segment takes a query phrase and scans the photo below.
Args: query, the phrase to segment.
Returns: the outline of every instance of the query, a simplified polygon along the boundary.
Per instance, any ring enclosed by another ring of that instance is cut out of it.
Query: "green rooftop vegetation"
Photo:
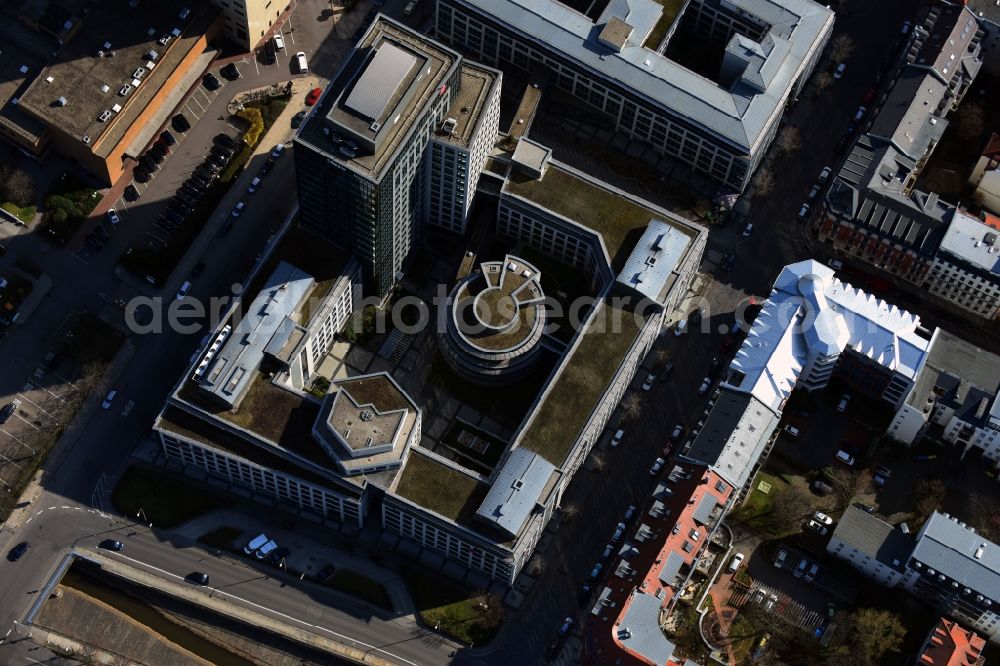
[[[589,416],[606,389],[626,353],[638,335],[640,323],[634,314],[603,302],[575,351],[542,404],[521,442],[522,446],[540,455],[554,465],[560,466],[577,437],[585,419]]]
[[[645,41],[644,46],[651,49],[657,49],[660,43],[673,23],[677,18],[684,4],[684,0],[653,0],[662,6],[662,15]]]
[[[395,493],[425,508],[457,522],[461,519],[470,518],[485,497],[486,485],[467,475],[457,471],[426,456],[412,452],[401,474]]]
[[[570,219],[598,233],[603,237],[609,256],[613,259],[621,248],[630,232],[644,228],[653,219],[661,219],[665,216],[581,179],[565,171],[550,166],[540,180],[534,180],[522,175],[515,175],[508,180],[507,191],[526,198],[552,211]],[[691,231],[682,229],[686,234]]]

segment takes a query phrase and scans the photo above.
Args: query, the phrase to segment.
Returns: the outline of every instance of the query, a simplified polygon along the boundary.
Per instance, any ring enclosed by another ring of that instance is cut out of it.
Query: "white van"
[[[282,34],[279,30],[273,37],[274,45],[277,50],[284,50],[284,43]]]
[[[839,450],[836,454],[836,459],[840,461],[849,466],[853,466],[855,461],[852,455],[847,452],[843,450]]]
[[[176,294],[176,300],[181,300],[186,297],[189,292],[192,285],[190,281],[184,281],[178,290]]]
[[[258,560],[262,560],[268,555],[272,552],[278,548],[277,543],[273,540],[268,540],[265,544],[258,549],[255,555]]]
[[[297,65],[300,73],[305,74],[309,73],[307,61],[305,53],[300,51],[295,56]]]
[[[270,540],[266,534],[262,533],[249,541],[243,550],[246,555],[250,555]]]

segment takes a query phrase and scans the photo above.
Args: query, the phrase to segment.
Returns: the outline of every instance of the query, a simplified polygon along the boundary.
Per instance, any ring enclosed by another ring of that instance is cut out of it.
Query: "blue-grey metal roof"
[[[704,493],[699,500],[692,515],[693,520],[702,525],[709,525],[712,513],[718,503],[716,496],[711,493]]]
[[[618,282],[636,291],[655,302],[661,302],[671,276],[675,272],[691,241],[688,235],[663,221],[654,219],[649,223],[625,264],[617,279]]]
[[[288,316],[293,314],[308,294],[315,281],[313,277],[283,260],[274,270],[250,305],[244,311],[243,317],[200,381],[201,388],[212,393],[224,402],[232,406],[238,402],[248,384],[253,378],[263,358],[265,350]]]
[[[834,16],[830,9],[810,0],[730,0],[727,4],[772,26],[771,31],[789,41],[789,50],[764,93],[759,92],[746,85],[735,85],[728,90],[643,45],[636,33],[619,53],[598,42],[599,31],[588,17],[555,0],[453,0],[509,27],[529,41],[541,44],[588,69],[599,77],[632,90],[652,103],[689,121],[749,152],[765,139],[771,126],[778,121],[793,83],[832,28]],[[653,0],[630,0],[629,7],[638,15],[661,10]]]
[[[883,520],[855,506],[851,505],[846,509],[833,532],[832,539],[840,541],[878,561],[884,565],[902,573],[905,569],[905,564],[914,548],[914,542],[911,536],[902,532]]]
[[[297,326],[294,320],[285,317],[281,322],[264,349],[264,353],[275,356],[280,352]]]
[[[684,559],[678,553],[671,551],[668,555],[658,575],[659,580],[668,586],[673,586],[681,568],[684,563]]]
[[[494,524],[506,532],[514,536],[518,535],[529,515],[541,498],[541,494],[556,468],[542,457],[523,448],[516,448],[511,453],[499,471],[486,497],[475,514],[480,518]]]
[[[631,650],[658,665],[666,664],[673,654],[675,645],[666,638],[659,624],[659,612],[662,600],[655,596],[635,591],[619,624],[608,629],[612,631],[618,631],[620,637],[626,629],[629,635],[619,639],[621,643]]]
[[[402,83],[406,75],[417,61],[416,57],[390,42],[386,41],[379,48],[358,79],[344,104],[349,108],[365,118],[375,120],[382,116],[388,103]]]
[[[994,603],[1000,602],[1000,546],[992,542],[946,514],[934,512],[920,531],[911,559],[922,563],[921,574],[929,575],[928,569],[935,569],[935,576],[942,575],[958,584],[957,593],[968,587],[974,594],[980,594]],[[975,557],[981,548],[980,557]]]

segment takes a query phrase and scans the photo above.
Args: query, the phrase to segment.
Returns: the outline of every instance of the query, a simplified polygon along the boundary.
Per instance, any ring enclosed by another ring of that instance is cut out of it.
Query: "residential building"
[[[905,403],[896,413],[887,430],[889,436],[905,444],[914,444],[927,434],[962,448],[960,455],[964,455],[973,447],[980,449],[984,458],[996,465],[1000,464],[1000,400],[996,399],[1000,391],[1000,357],[976,347],[939,328],[933,336],[927,359]]]
[[[895,75],[890,90],[875,101],[874,118],[867,122],[830,186],[816,228],[818,237],[836,250],[891,274],[901,283],[974,315],[989,319],[997,316],[996,290],[1000,290],[1000,275],[982,266],[978,254],[958,240],[968,233],[967,215],[954,205],[940,199],[937,193],[921,191],[914,186],[923,168],[948,125],[947,115],[958,106],[982,65],[981,29],[973,13],[963,5],[936,4],[923,22],[914,27],[905,63]]]
[[[836,526],[826,547],[828,553],[844,561],[872,580],[886,587],[894,587],[902,582],[906,572],[905,566],[914,547],[913,538],[870,512],[852,504],[844,512]]]
[[[461,68],[459,90],[444,119],[432,135],[429,150],[430,173],[429,178],[429,206],[428,223],[460,234],[465,234],[467,215],[472,203],[481,172],[498,134],[500,107],[499,103],[502,74],[497,70],[465,62]]]
[[[738,192],[743,190],[777,131],[785,106],[794,100],[811,73],[831,33],[835,17],[832,10],[810,0],[786,0],[765,4],[747,1],[693,0],[683,3],[678,13],[653,0],[596,3],[584,14],[557,0],[438,0],[434,32],[438,39],[469,52],[478,60],[500,68],[511,67],[526,73],[539,65],[550,69],[552,84],[609,117],[614,130],[645,143]],[[713,80],[664,55],[675,32],[684,30],[721,55],[722,64]]]
[[[212,4],[221,9],[223,18],[223,36],[247,51],[253,51],[271,32],[273,27],[282,14],[291,10],[295,0],[212,0]]]
[[[682,449],[682,458],[705,464],[734,487],[741,496],[769,452],[782,411],[793,389],[800,388],[809,391],[822,390],[835,375],[862,394],[898,409],[908,397],[925,362],[931,342],[920,327],[919,318],[836,279],[834,271],[813,259],[784,266],[722,381],[715,402]]]
[[[970,175],[969,182],[976,190],[974,196],[975,201],[987,211],[996,214],[1000,214],[1000,135],[993,133]]]
[[[480,67],[465,66],[456,52],[380,15],[336,74],[316,108],[297,135],[295,156],[303,227],[352,252],[363,265],[366,291],[384,299],[399,279],[426,223],[436,223],[455,231],[464,231],[465,217],[488,150],[494,140],[499,111],[500,73]]]
[[[917,654],[917,665],[922,666],[981,666],[986,662],[983,653],[986,642],[981,636],[963,627],[958,623],[941,617],[931,629]]]
[[[1000,318],[1000,219],[985,213],[983,221],[961,209],[956,209],[953,214],[951,221],[943,235],[923,284],[930,293],[980,317],[988,320]]]
[[[597,591],[597,599],[590,608],[585,629],[583,663],[589,666],[620,665],[681,665],[687,661],[674,655],[676,646],[661,629],[661,616],[669,611],[695,571],[703,571],[717,561],[717,554],[708,552],[716,530],[721,523],[734,495],[732,486],[704,466],[681,462],[659,483],[640,516],[634,529],[627,532],[621,545],[606,564],[607,570],[613,572],[606,585]]]
[[[990,541],[953,516],[934,511],[917,534],[915,547],[907,564],[908,572],[904,584],[912,593],[970,629],[985,636],[992,642],[1000,642],[1000,546]]]
[[[984,55],[984,68],[994,74],[1000,74],[1000,5],[996,5],[996,0],[967,0],[966,5],[975,14],[985,34],[982,40],[982,48]]]
[[[66,42],[39,72],[35,68],[39,62],[25,53],[25,63],[18,68],[17,113],[4,111],[3,134],[24,149],[37,154],[48,148],[77,164],[101,181],[110,185],[122,175],[125,161],[138,156],[154,139],[180,100],[180,93],[195,84],[211,61],[208,43],[219,31],[220,17],[216,9],[203,5],[191,11],[178,0],[135,5],[127,0],[112,0],[95,4]],[[23,87],[29,76],[34,79]],[[25,115],[33,120],[24,122]]]

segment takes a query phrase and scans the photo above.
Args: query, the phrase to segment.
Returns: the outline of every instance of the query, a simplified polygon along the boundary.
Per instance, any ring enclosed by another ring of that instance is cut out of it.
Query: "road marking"
[[[39,389],[44,391],[58,400],[65,402],[65,400],[58,395],[50,391],[44,387],[39,385],[31,385],[35,389]],[[44,371],[40,369],[39,370],[40,374],[35,376],[40,379],[44,375]],[[38,409],[42,409],[40,405]]]
[[[65,510],[71,508],[71,507],[67,505],[64,505],[60,508]]]
[[[75,252],[71,252],[70,254],[75,258],[86,265],[90,265],[88,264],[90,263],[81,257]]]
[[[201,110],[202,114],[203,112],[204,114],[205,108],[196,97],[192,95],[189,99],[189,103],[193,102],[198,105]],[[195,114],[199,119],[200,115]]]
[[[36,407],[41,411],[50,417],[54,419],[55,417],[39,405],[26,396],[26,395],[22,393],[19,395]],[[43,388],[33,384],[29,382],[28,385],[34,388]],[[48,392],[45,388],[41,390],[45,390]]]
[[[241,128],[238,126],[229,121],[227,117],[226,124],[228,125],[239,132],[242,132]]]
[[[25,524],[26,526],[29,522],[30,523],[34,516],[30,517],[26,520]]]
[[[213,595],[217,593],[284,618],[288,619],[311,628],[315,628],[365,647],[382,653],[412,666],[419,666],[415,663],[390,652],[378,647],[318,625],[310,623],[259,604],[255,603],[214,587],[210,587]],[[120,553],[115,553],[121,558],[130,561],[184,582],[184,577],[162,569],[147,563],[131,558]]]

